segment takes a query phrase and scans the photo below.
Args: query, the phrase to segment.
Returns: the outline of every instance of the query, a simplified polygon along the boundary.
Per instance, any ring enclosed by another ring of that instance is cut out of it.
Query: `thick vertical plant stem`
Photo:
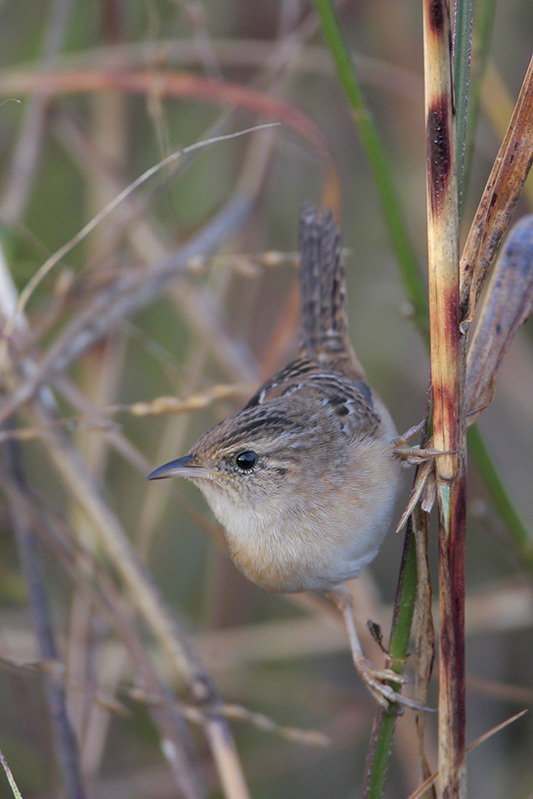
[[[463,406],[464,360],[464,343],[459,326],[458,222],[456,131],[451,55],[451,34],[449,8],[446,0],[424,0],[424,52],[427,167],[428,257],[432,382],[434,402],[434,440],[436,449],[447,453],[436,458],[436,473],[439,510],[439,580],[440,602],[439,675],[439,794],[442,799],[455,799],[464,796],[465,705],[464,686],[464,548],[465,526],[465,432]]]

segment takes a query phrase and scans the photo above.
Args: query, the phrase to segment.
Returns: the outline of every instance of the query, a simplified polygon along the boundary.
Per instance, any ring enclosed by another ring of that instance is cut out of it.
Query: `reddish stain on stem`
[[[459,757],[463,756],[465,744],[465,731],[464,636],[464,594],[465,590],[464,569],[465,542],[464,535],[464,520],[466,508],[465,499],[465,481],[463,476],[455,484],[450,504],[452,516],[450,520],[448,539],[440,538],[441,575],[441,584],[446,586],[441,598],[448,608],[448,612],[441,612],[440,658],[445,673],[450,676],[446,689],[454,698],[453,704],[456,710],[453,720],[457,742],[457,750]]]
[[[445,332],[448,348],[449,346],[450,357],[454,360],[457,356],[458,341],[459,333],[459,300],[455,286],[444,293],[445,303],[444,311],[446,320],[445,325]]]
[[[428,14],[429,24],[434,35],[439,36],[442,34],[445,22],[445,15],[444,6],[442,0],[433,0],[429,3]]]

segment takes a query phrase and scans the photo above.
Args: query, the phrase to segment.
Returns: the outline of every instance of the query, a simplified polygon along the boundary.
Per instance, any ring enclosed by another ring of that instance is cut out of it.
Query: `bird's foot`
[[[446,454],[453,454],[453,450],[439,450],[429,447],[422,448],[416,445],[408,447],[400,443],[396,439],[394,446],[395,455],[408,465],[418,465],[425,462]]]
[[[400,705],[402,709],[405,707],[418,711],[427,711],[432,712],[432,709],[424,706],[416,701],[404,696],[387,683],[391,682],[402,685],[406,684],[411,681],[403,675],[398,674],[391,669],[380,669],[364,657],[354,657],[354,663],[364,683],[372,695],[385,711],[389,708],[390,703],[395,703]]]
[[[424,421],[410,428],[402,435],[397,437],[393,442],[393,445],[396,456],[402,460],[407,465],[418,465],[425,462],[446,454],[453,454],[453,451],[447,451],[435,449],[430,446],[422,447],[418,445],[411,446],[407,446],[407,442],[416,434],[422,431],[424,425]],[[431,438],[429,444],[433,443]]]

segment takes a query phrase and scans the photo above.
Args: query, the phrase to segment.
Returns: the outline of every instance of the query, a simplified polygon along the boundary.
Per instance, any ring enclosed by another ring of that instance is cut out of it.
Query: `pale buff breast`
[[[314,477],[275,495],[253,507],[246,503],[235,503],[229,495],[210,492],[208,486],[202,488],[217,517],[224,527],[229,551],[238,568],[251,580],[267,590],[289,592],[308,590],[323,590],[353,577],[375,557],[389,528],[395,501],[399,466],[390,449],[371,438],[359,444],[352,454],[352,461],[342,475]]]

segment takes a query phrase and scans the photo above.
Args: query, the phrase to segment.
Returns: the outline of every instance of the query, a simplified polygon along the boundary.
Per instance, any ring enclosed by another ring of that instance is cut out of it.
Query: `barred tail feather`
[[[331,209],[321,215],[310,202],[303,206],[300,224],[300,280],[301,302],[301,354],[317,362],[343,359],[343,355],[347,355],[358,364],[348,339],[347,326],[344,260],[340,233],[334,222]]]

